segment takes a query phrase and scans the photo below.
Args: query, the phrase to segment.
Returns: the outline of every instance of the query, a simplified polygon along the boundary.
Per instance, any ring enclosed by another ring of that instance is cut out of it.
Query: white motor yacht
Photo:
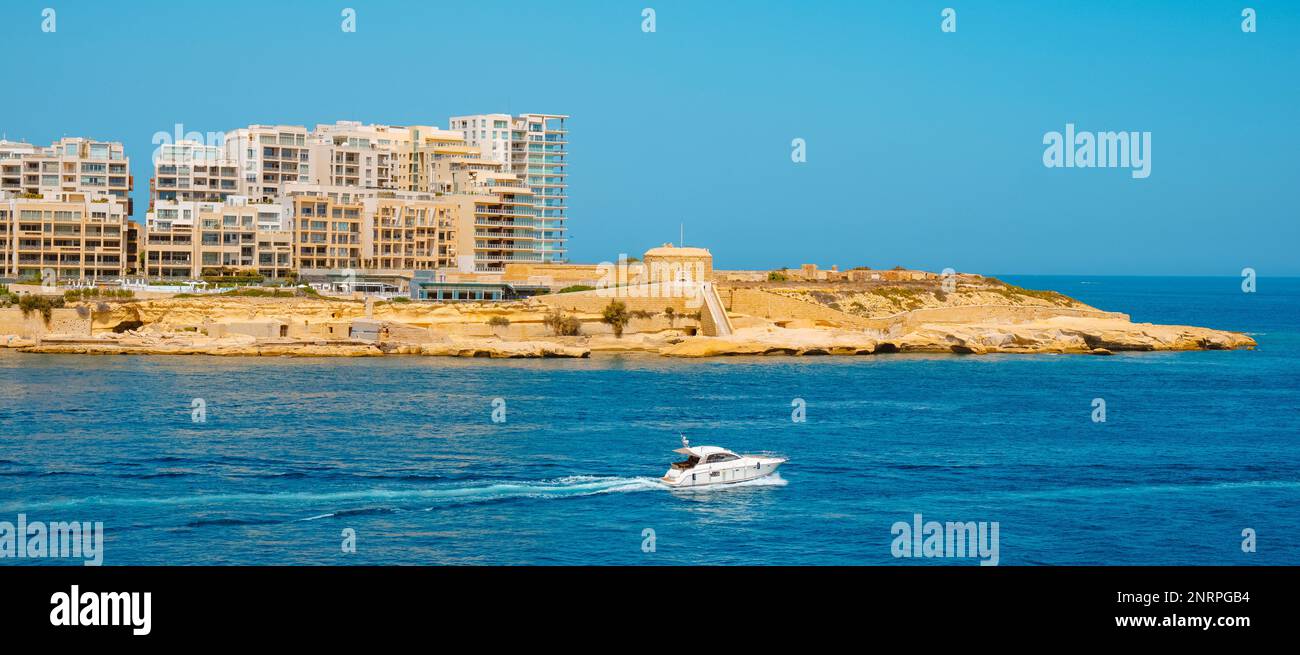
[[[761,455],[741,455],[717,446],[690,446],[689,441],[683,436],[683,447],[673,451],[687,457],[684,461],[673,463],[661,481],[670,487],[679,488],[731,484],[758,479],[774,473],[781,464],[788,461],[784,458]]]

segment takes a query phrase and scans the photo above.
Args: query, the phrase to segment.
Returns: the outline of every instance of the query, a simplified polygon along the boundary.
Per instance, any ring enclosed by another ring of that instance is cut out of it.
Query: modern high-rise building
[[[559,262],[567,260],[567,160],[568,134],[565,115],[528,113],[517,116],[506,114],[485,114],[450,117],[450,127],[463,133],[468,144],[480,148],[485,158],[505,164],[507,171],[521,176],[533,193],[533,202],[537,211],[534,250],[542,262]]]

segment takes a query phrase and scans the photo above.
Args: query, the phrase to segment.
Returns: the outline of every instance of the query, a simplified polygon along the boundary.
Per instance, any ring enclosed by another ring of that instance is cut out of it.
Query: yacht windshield
[[[676,462],[672,464],[672,468],[683,470],[692,468],[699,463],[699,457],[695,456],[690,456],[687,460],[680,462]]]

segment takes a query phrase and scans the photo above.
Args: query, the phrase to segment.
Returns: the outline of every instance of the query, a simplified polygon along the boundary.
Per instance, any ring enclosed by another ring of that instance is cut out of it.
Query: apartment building
[[[47,188],[41,198],[30,192],[16,194],[11,191],[0,192],[0,263],[5,276],[22,278],[45,279],[50,276],[60,279],[116,279],[127,272],[128,229],[129,217],[126,206],[108,195],[79,192],[53,192]]]
[[[444,200],[433,194],[393,192],[385,192],[376,197],[363,199],[362,256],[363,267],[369,270],[406,271],[447,269],[456,266],[457,245],[455,239],[460,208],[453,202]]]
[[[294,258],[294,249],[293,232],[285,230],[265,230],[259,229],[256,234],[257,238],[256,249],[256,267],[259,274],[267,278],[286,278],[296,275],[297,267]]]
[[[323,187],[315,185],[300,185],[291,188],[288,196],[293,234],[294,260],[299,270],[317,269],[356,270],[362,267],[361,240],[365,198],[371,196],[376,192],[344,187]]]
[[[218,202],[208,201],[163,201],[146,215],[146,225],[164,227],[179,219],[188,224],[202,212],[212,212],[224,205],[242,207],[241,211],[252,213],[255,217],[255,224],[258,229],[264,231],[287,231],[289,227],[289,208],[282,202],[269,202],[251,201],[243,196],[229,196]]]
[[[144,235],[144,228],[140,223],[127,219],[126,224],[126,246],[125,259],[123,268],[126,275],[135,275],[139,273]]]
[[[228,132],[222,147],[184,141],[161,148],[151,187],[151,208],[141,250],[146,274],[170,277],[197,275],[207,268],[263,267],[278,271],[284,235],[289,235],[291,266],[302,269],[411,271],[455,268],[467,272],[502,272],[508,264],[564,261],[565,257],[567,116],[546,114],[488,114],[451,118],[451,130],[430,126],[394,126],[345,121],[315,126],[253,125]],[[220,225],[221,230],[205,230],[200,219],[218,207],[238,207],[239,226]],[[25,144],[0,144],[0,178],[5,171],[3,152],[26,158]],[[250,213],[254,216],[251,232],[243,226]],[[267,244],[267,257],[258,245]]]
[[[0,193],[6,192],[16,194],[24,193],[23,180],[23,158],[35,154],[37,148],[29,143],[0,140]]]
[[[457,204],[435,193],[318,185],[290,185],[287,204],[291,215],[285,220],[292,226],[297,262],[301,269],[362,269],[374,271],[404,271],[446,269],[457,265],[456,235],[460,208]]]
[[[38,148],[26,143],[4,141],[0,143],[0,191],[47,198],[55,198],[67,193],[108,196],[124,206],[129,216],[133,208],[130,195],[133,185],[128,158],[121,143],[100,141],[79,137],[65,137],[47,147]]]
[[[241,175],[238,162],[227,158],[225,147],[205,145],[194,141],[182,141],[177,143],[161,145],[154,161],[154,175],[150,182],[150,208],[160,201],[205,202],[223,203],[227,198],[241,194]]]
[[[537,249],[537,230],[536,211],[531,190],[515,175],[498,171],[482,171],[476,167],[451,173],[453,192],[446,197],[459,206],[459,223],[457,249],[463,256],[459,268],[464,271],[489,272],[503,272],[508,263],[540,263],[544,261]]]
[[[282,126],[253,125],[231,131],[226,134],[224,146],[226,159],[236,162],[241,174],[239,194],[255,200],[273,202],[284,194],[285,185],[293,183],[308,183],[312,182],[309,144],[310,134],[304,126]]]
[[[421,148],[425,170],[422,176],[432,181],[434,189],[447,200],[457,205],[457,269],[467,272],[500,272],[511,262],[540,263],[542,259],[536,248],[538,235],[533,193],[518,175],[508,172],[504,164],[482,157],[480,148],[462,143],[444,141]]]
[[[407,162],[412,140],[412,131],[423,129],[359,123],[355,121],[339,121],[330,125],[321,124],[312,132],[311,153],[312,182],[317,185],[417,191],[422,189],[416,184],[412,184],[407,176],[401,176],[403,165]]]
[[[504,164],[504,170],[519,175],[533,192],[533,204],[536,209],[535,222],[534,252],[545,262],[562,262],[567,260],[567,150],[568,144],[567,115],[530,113],[517,116],[506,114],[486,114],[450,117],[450,128],[463,132],[467,144],[480,149],[484,158]]]
[[[197,264],[196,242],[197,242],[195,225],[191,219],[186,222],[171,222],[146,225],[142,245],[143,253],[139,267],[139,273],[149,278],[175,278],[192,279],[200,273]]]
[[[147,218],[143,248],[142,272],[146,277],[163,278],[195,278],[205,275],[229,275],[254,271],[267,278],[286,278],[294,269],[292,253],[292,234],[281,228],[282,222],[263,223],[264,204],[247,203],[240,196],[225,203],[173,201],[162,201]]]

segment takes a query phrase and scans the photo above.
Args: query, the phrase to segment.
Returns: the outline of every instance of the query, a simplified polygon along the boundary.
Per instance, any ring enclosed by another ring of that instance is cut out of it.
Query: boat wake
[[[503,501],[517,499],[554,499],[587,496],[598,494],[643,491],[662,487],[655,479],[646,477],[632,478],[585,476],[570,476],[553,480],[512,482],[470,483],[448,485],[443,488],[412,491],[408,493],[400,492],[399,499],[430,501],[442,501],[432,506],[409,509],[405,511],[432,511],[452,505]],[[306,521],[340,517],[360,513],[378,513],[383,508],[362,508],[327,513],[300,519]],[[385,494],[384,499],[394,499],[392,495]]]
[[[364,489],[328,492],[285,492],[206,494],[153,497],[94,497],[16,504],[8,509],[27,512],[87,508],[148,508],[189,510],[206,518],[187,522],[184,527],[196,528],[244,523],[249,519],[221,516],[226,513],[243,514],[254,511],[260,515],[256,523],[296,522],[402,512],[431,511],[461,505],[531,499],[561,499],[607,494],[669,489],[656,478],[648,477],[569,476],[554,479],[530,481],[472,481],[436,483],[422,488],[396,489]],[[762,478],[734,484],[673,491],[691,493],[715,493],[735,488],[786,485],[786,481],[776,474]],[[291,518],[295,511],[314,507],[342,507],[301,518]],[[280,520],[270,518],[278,513]]]
[[[329,505],[343,503],[378,503],[426,507],[429,502],[435,503],[429,510],[445,505],[527,498],[560,498],[646,490],[662,487],[655,478],[634,477],[569,476],[550,480],[530,481],[474,481],[439,483],[420,488],[396,489],[365,489],[328,492],[290,492],[201,494],[154,497],[94,497],[13,504],[5,508],[14,511],[69,509],[84,507],[191,507],[209,510],[218,509],[235,509],[243,505],[269,506],[276,509],[288,506]],[[323,515],[328,516],[351,512],[378,513],[386,508],[362,507]]]

